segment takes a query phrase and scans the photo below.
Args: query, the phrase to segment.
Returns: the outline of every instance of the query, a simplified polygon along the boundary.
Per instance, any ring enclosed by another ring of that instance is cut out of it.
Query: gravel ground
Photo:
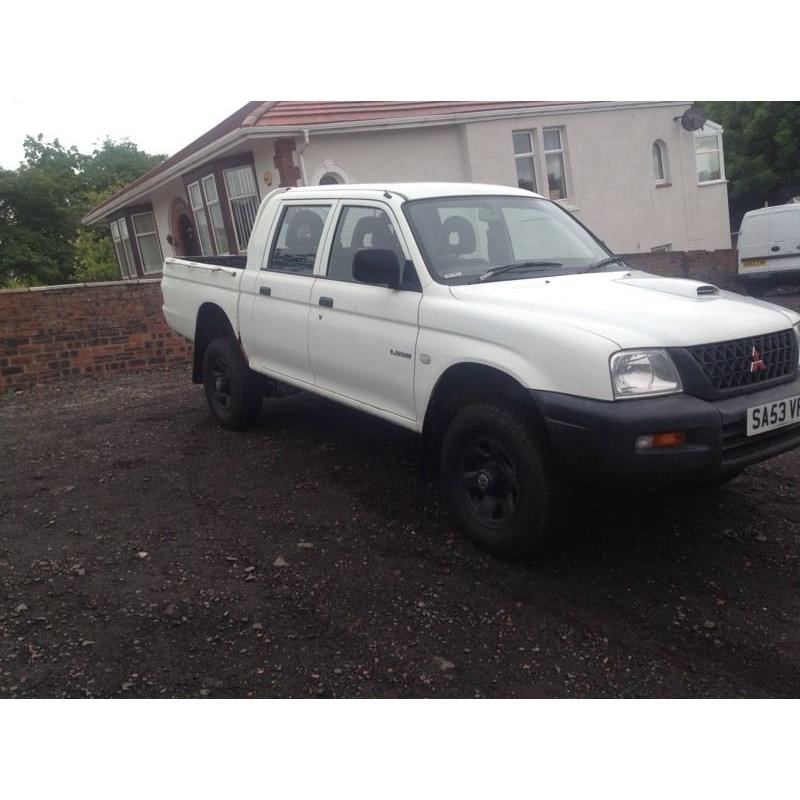
[[[0,697],[146,697],[639,696],[796,696],[800,694],[800,450],[756,466],[721,490],[585,494],[565,529],[560,547],[542,560],[512,564],[489,558],[456,535],[433,488],[416,477],[416,438],[403,430],[306,394],[267,400],[259,426],[241,435],[220,430],[210,419],[202,393],[182,371],[102,379],[81,379],[0,399]]]

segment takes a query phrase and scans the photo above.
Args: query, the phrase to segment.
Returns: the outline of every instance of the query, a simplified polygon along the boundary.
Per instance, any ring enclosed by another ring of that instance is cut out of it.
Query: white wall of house
[[[435,180],[484,182],[511,186],[517,183],[511,132],[529,130],[535,134],[538,191],[547,196],[542,128],[559,126],[564,132],[567,184],[565,206],[618,252],[639,252],[670,244],[674,250],[729,248],[730,240],[726,183],[697,184],[693,133],[684,130],[677,119],[688,106],[673,105],[616,110],[588,111],[483,121],[442,127],[360,133],[313,135],[303,155],[308,183],[315,184],[326,171],[340,171],[348,182]],[[652,145],[657,139],[665,143],[668,165],[668,182],[658,186],[654,175]]]

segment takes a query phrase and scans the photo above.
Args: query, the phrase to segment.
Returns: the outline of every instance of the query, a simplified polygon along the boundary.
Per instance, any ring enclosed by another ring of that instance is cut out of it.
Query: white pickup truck
[[[557,528],[560,490],[568,481],[614,482],[725,481],[754,463],[800,445],[800,316],[789,310],[690,280],[662,278],[630,269],[560,205],[523,190],[485,184],[409,184],[320,186],[276,190],[262,200],[245,258],[230,257],[204,263],[167,258],[163,270],[163,310],[170,327],[195,343],[194,381],[203,383],[211,412],[222,427],[240,429],[257,420],[266,387],[278,380],[368,412],[421,434],[423,459],[438,470],[446,498],[460,530],[481,546],[501,555],[518,556],[541,546]]]

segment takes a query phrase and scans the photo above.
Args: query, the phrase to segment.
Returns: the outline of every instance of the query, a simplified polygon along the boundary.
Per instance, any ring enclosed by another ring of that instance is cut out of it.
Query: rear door
[[[316,385],[320,388],[411,420],[416,419],[413,388],[419,305],[422,297],[421,289],[391,209],[383,203],[368,201],[342,201],[338,210],[336,223],[326,249],[325,264],[312,289],[308,332],[310,357]],[[358,249],[375,247],[394,250],[403,271],[403,288],[395,289],[355,282],[352,269],[353,257]]]
[[[247,334],[243,341],[252,369],[273,372],[313,385],[313,378],[308,351],[308,319],[315,269],[334,204],[326,201],[283,201],[276,215],[277,222],[267,245],[263,267],[246,284],[250,294],[250,324],[242,330]]]
[[[800,270],[800,208],[795,209],[790,207],[776,212],[770,215],[770,244],[767,258],[771,271]]]

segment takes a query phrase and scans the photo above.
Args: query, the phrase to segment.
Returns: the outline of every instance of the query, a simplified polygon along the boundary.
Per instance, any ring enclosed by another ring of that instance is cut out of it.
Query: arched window
[[[332,172],[327,172],[319,179],[319,185],[323,185],[340,184],[344,182],[341,176],[336,173]]]
[[[668,182],[668,168],[666,146],[662,140],[656,140],[652,146],[653,165],[656,184],[662,184]]]

